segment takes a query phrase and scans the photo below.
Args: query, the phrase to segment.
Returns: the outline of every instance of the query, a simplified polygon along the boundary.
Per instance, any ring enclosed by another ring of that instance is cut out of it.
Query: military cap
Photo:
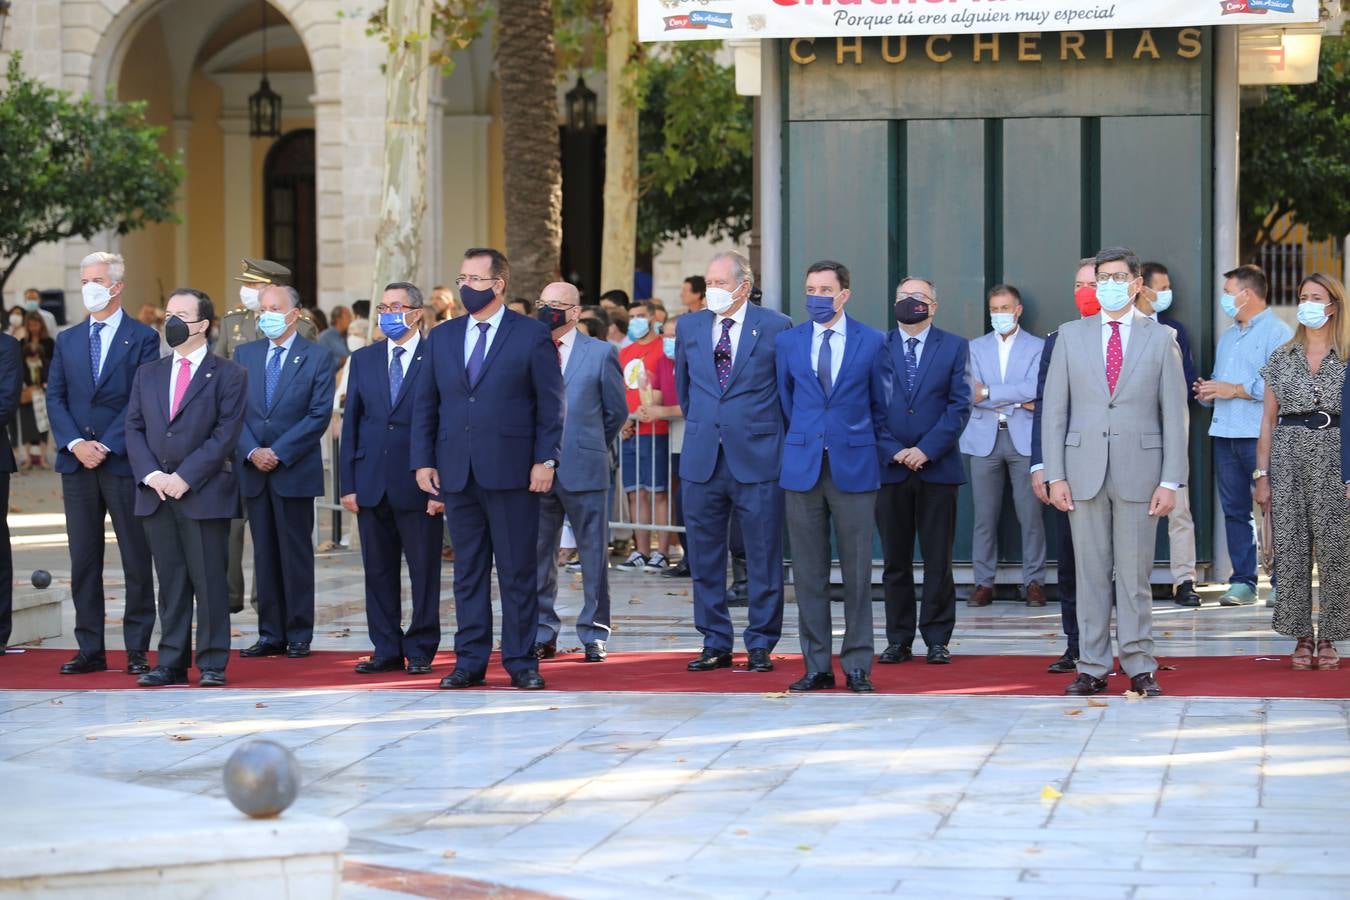
[[[272,261],[243,258],[243,273],[235,277],[237,281],[248,283],[260,283],[274,285],[284,285],[289,284],[291,273],[288,268]]]

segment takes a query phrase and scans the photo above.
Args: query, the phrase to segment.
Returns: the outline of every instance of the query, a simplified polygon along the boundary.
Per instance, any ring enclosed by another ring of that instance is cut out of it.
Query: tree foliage
[[[738,239],[751,228],[753,187],[752,157],[753,139],[752,100],[736,94],[734,70],[715,61],[718,42],[675,42],[643,60],[638,82],[640,113],[640,186],[638,246],[645,253],[664,242],[683,238]]]
[[[1289,222],[1305,225],[1312,240],[1343,236],[1350,228],[1350,38],[1326,38],[1322,44],[1318,81],[1310,84],[1268,87],[1264,103],[1241,111],[1241,226],[1244,261],[1249,261],[1261,245],[1278,242],[1287,236]]]
[[[88,95],[77,99],[25,75],[18,52],[9,61],[7,86],[0,96],[0,256],[6,266],[0,273],[0,292],[18,264],[37,245],[75,237],[87,239],[107,230],[122,235],[152,223],[175,220],[173,207],[182,167],[160,151],[158,140],[164,129],[146,124],[143,102],[122,103],[111,99],[97,104]]]

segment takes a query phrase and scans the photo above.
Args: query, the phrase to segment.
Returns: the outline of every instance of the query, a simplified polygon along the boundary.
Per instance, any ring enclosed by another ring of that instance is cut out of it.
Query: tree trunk
[[[507,253],[513,269],[509,295],[536,299],[545,284],[558,279],[562,228],[561,174],[553,14],[551,0],[499,0],[497,20],[497,69],[500,86],[503,129],[503,160]]]
[[[634,69],[628,64],[640,50],[636,37],[636,0],[613,0],[609,13],[607,47],[607,100],[605,176],[603,198],[603,227],[601,269],[601,292],[616,289],[633,293],[637,228],[639,160],[638,155],[638,109],[632,98]]]
[[[386,114],[380,218],[376,233],[376,249],[371,296],[373,304],[379,304],[385,283],[416,280],[421,248],[421,228],[426,207],[427,131],[429,68],[431,0],[387,0],[388,29],[397,49],[390,56],[386,65]],[[403,37],[409,34],[420,36],[409,43]]]

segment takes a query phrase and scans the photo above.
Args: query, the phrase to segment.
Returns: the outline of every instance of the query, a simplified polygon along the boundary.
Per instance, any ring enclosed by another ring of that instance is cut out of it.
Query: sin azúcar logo
[[[695,11],[685,15],[679,15],[664,17],[665,30],[704,30],[710,26],[729,29],[732,27],[732,13],[701,11]]]
[[[1268,12],[1293,13],[1294,0],[1221,0],[1221,15],[1238,14],[1248,14],[1263,15]]]

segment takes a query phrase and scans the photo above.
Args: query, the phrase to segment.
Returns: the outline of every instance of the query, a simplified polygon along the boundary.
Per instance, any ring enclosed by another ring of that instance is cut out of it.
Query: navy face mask
[[[547,326],[551,331],[564,327],[567,322],[567,318],[568,310],[556,308],[548,306],[540,306],[536,313],[537,318]]]
[[[461,301],[470,315],[480,311],[492,302],[496,295],[494,291],[490,289],[481,290],[472,288],[465,284],[459,287]]]
[[[805,305],[807,314],[814,322],[823,325],[831,321],[837,313],[834,306],[835,298],[830,296],[807,295]]]

